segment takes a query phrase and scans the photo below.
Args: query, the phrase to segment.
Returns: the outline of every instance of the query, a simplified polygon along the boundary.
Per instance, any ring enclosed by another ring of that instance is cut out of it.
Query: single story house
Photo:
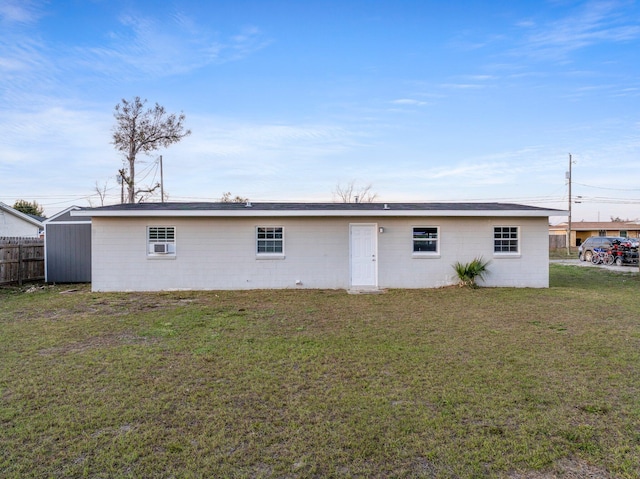
[[[626,222],[611,221],[607,222],[597,222],[573,221],[571,225],[571,246],[574,247],[580,246],[586,239],[592,236],[616,236],[632,238],[636,238],[640,237],[640,222],[636,221]],[[560,223],[549,227],[549,234],[553,236],[557,235],[566,237],[568,223]]]
[[[91,219],[84,217],[71,217],[71,211],[80,210],[79,206],[72,206],[54,215],[44,222],[45,234],[45,281],[51,283],[79,283],[91,281]]]
[[[427,288],[447,286],[458,283],[452,265],[456,262],[469,262],[478,256],[491,261],[489,272],[482,284],[488,286],[548,288],[548,216],[563,215],[564,211],[514,204],[488,203],[149,203],[116,205],[70,211],[71,216],[91,218],[91,262],[92,290],[104,291],[215,290],[297,288],[372,290],[383,288]]]
[[[42,222],[32,216],[17,210],[4,203],[0,202],[0,237],[18,237],[39,238],[43,227]]]

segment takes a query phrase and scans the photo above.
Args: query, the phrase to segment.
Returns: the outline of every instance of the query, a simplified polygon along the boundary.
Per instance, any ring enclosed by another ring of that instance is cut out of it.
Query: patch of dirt
[[[507,476],[510,479],[616,479],[616,477],[605,470],[599,467],[589,464],[583,460],[575,458],[563,459],[556,464],[551,471],[547,471],[541,472],[537,471],[512,473]]]

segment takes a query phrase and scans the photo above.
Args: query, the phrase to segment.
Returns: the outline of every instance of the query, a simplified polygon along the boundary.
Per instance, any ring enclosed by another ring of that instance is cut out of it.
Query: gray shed
[[[70,212],[81,208],[73,206],[58,213],[45,221],[45,281],[51,283],[72,283],[91,282],[91,219],[87,218],[71,216]]]

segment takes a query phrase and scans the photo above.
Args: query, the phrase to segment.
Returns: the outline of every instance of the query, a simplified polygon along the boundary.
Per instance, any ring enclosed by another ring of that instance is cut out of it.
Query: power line
[[[573,182],[574,185],[578,185],[590,188],[607,190],[618,191],[635,191],[640,192],[640,189],[638,188],[627,189],[619,188],[604,187],[589,185]]]
[[[576,197],[575,202],[584,203],[594,203],[617,204],[640,204],[640,199],[626,199],[616,198],[594,197]]]

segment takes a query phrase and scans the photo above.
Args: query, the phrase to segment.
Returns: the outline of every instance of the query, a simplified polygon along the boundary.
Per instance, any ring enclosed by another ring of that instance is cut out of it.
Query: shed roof
[[[443,216],[519,216],[542,217],[567,215],[567,211],[526,205],[503,203],[457,203],[453,202],[415,203],[318,203],[296,202],[251,202],[243,203],[221,202],[175,202],[171,203],[150,203],[122,204],[76,210],[70,212],[71,216],[108,217],[142,217],[209,216],[213,217],[294,216],[304,217],[309,216]]]
[[[74,205],[63,210],[55,214],[49,218],[44,222],[46,226],[53,223],[62,224],[73,223],[71,224],[89,223],[91,222],[90,218],[82,217],[71,217],[71,211],[82,209],[78,206]]]

